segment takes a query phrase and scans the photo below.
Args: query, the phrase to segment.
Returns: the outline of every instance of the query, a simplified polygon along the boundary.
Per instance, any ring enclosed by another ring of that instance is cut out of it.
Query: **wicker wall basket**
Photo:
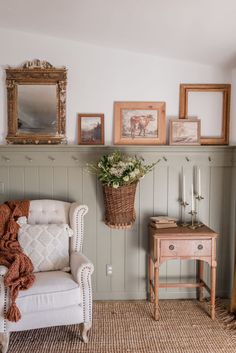
[[[136,188],[137,186],[137,182],[126,186],[122,186],[116,189],[109,186],[103,185],[103,190],[105,209],[105,224],[112,228],[119,229],[127,229],[131,228],[136,218],[134,206]]]

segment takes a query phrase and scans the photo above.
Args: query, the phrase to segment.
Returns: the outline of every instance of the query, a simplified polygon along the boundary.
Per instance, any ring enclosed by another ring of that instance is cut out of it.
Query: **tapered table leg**
[[[153,286],[154,272],[154,266],[153,261],[151,256],[149,254],[149,277],[150,285],[149,283],[150,291],[150,296],[149,298],[151,303],[155,302],[154,301],[154,293],[153,288],[152,284]]]
[[[200,260],[198,260],[198,280],[199,282],[203,281],[204,269],[204,261]],[[200,302],[202,302],[204,298],[203,293],[204,290],[203,286],[200,286],[198,289],[198,298]]]
[[[159,320],[160,319],[159,308],[159,267],[156,267],[155,265],[154,272],[154,290],[155,294],[154,303],[154,318],[155,320]]]
[[[215,320],[215,302],[216,286],[216,265],[215,265],[211,267],[211,316],[212,320]]]

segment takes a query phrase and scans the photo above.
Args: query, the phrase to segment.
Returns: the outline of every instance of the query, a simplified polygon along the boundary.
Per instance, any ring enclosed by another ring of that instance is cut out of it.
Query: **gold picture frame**
[[[180,84],[180,93],[179,116],[180,119],[186,119],[189,113],[188,110],[188,94],[191,92],[221,92],[223,96],[221,127],[221,131],[220,136],[201,136],[200,140],[202,145],[225,145],[229,143],[229,134],[230,112],[230,104],[231,84]],[[197,111],[193,113],[200,117]]]
[[[158,145],[166,143],[166,127],[165,102],[114,102],[114,144],[123,145]]]
[[[8,143],[15,144],[55,144],[66,143],[65,128],[66,130],[66,95],[67,71],[65,67],[61,68],[56,68],[46,61],[41,61],[37,59],[32,61],[27,61],[23,66],[15,68],[10,67],[6,69],[7,104],[8,112],[8,133],[6,139]]]

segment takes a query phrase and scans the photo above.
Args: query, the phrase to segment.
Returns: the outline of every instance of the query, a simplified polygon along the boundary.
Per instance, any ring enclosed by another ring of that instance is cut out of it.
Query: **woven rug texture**
[[[219,318],[214,321],[207,315],[205,311],[207,304],[201,304],[195,300],[162,300],[160,303],[160,311],[161,317],[160,321],[156,322],[152,319],[151,315],[152,305],[146,301],[98,302],[94,302],[93,319],[93,326],[89,336],[89,342],[87,345],[81,342],[79,338],[79,325],[57,327],[26,331],[11,334],[10,339],[9,353],[73,353],[151,353],[236,353],[236,336],[235,332],[227,329],[226,325]]]

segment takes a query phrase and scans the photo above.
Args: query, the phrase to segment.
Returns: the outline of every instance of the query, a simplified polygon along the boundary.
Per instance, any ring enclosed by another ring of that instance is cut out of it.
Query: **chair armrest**
[[[90,326],[92,322],[92,296],[91,275],[95,269],[93,265],[82,253],[74,252],[70,254],[70,260],[71,272],[74,279],[80,286],[82,294],[83,319],[83,323],[85,323]]]
[[[70,226],[73,230],[74,234],[71,240],[71,251],[83,252],[82,251],[84,233],[84,217],[85,215],[88,211],[88,206],[84,205],[79,205],[77,202],[73,203],[72,202],[69,213]]]
[[[70,256],[70,262],[71,272],[74,279],[78,284],[81,284],[85,275],[85,272],[90,274],[88,275],[90,275],[93,273],[94,269],[94,267],[90,260],[83,254],[81,253],[76,252],[72,252]]]

